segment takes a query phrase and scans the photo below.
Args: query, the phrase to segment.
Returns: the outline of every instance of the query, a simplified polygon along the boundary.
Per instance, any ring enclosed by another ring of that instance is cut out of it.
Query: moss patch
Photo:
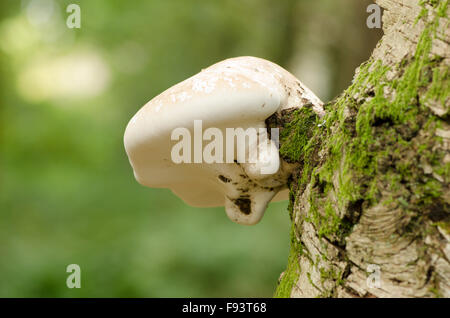
[[[299,257],[302,253],[302,245],[296,239],[294,231],[294,227],[292,225],[291,234],[291,240],[290,253],[288,259],[288,266],[280,280],[275,292],[274,298],[289,298],[293,288],[297,282],[300,272]]]
[[[313,110],[311,105],[306,105],[292,114],[292,120],[280,131],[280,155],[289,162],[299,162],[307,158],[311,149],[310,142],[312,135],[314,132],[314,127],[319,124],[318,117]]]

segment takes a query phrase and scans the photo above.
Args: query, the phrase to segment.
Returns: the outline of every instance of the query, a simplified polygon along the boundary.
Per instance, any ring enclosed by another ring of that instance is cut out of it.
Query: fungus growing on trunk
[[[141,108],[129,122],[125,132],[124,141],[126,151],[138,182],[145,186],[157,188],[169,188],[189,205],[202,207],[224,206],[230,220],[241,224],[252,225],[260,221],[270,200],[287,199],[287,181],[294,166],[279,158],[277,129],[267,132],[265,120],[275,113],[309,104],[318,115],[323,115],[322,103],[313,93],[291,74],[276,64],[263,59],[252,57],[239,57],[225,60],[209,67],[158,95]]]

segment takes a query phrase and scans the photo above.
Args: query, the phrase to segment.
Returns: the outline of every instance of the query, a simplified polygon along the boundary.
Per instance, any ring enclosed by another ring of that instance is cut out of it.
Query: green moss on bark
[[[295,236],[295,232],[294,225],[292,225],[291,234],[291,238],[290,253],[288,259],[288,265],[280,280],[276,289],[274,297],[277,298],[289,298],[291,293],[292,289],[297,281],[300,273],[299,257],[302,253],[302,245],[297,240]]]
[[[312,149],[310,142],[312,135],[314,132],[314,127],[319,124],[317,116],[313,110],[311,105],[306,105],[292,114],[293,119],[283,129],[280,134],[280,155],[284,158],[291,162],[299,162],[308,157],[309,153]]]

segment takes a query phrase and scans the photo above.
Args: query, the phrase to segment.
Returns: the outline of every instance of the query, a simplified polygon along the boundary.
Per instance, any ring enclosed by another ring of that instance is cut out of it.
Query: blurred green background
[[[137,110],[155,95],[216,62],[234,56],[251,55],[269,59],[290,70],[326,102],[350,84],[355,67],[369,56],[382,31],[365,27],[367,1],[355,0],[271,0],[153,0],[111,1],[2,0],[0,6],[0,74],[1,84],[0,115],[0,297],[272,297],[279,276],[286,266],[289,247],[289,219],[286,202],[272,203],[261,223],[252,227],[237,225],[228,220],[222,208],[190,208],[168,190],[144,188],[135,181],[123,147],[123,132],[128,121]],[[82,289],[66,288],[66,265],[80,264]],[[81,29],[68,29],[66,8],[71,2],[81,6]]]

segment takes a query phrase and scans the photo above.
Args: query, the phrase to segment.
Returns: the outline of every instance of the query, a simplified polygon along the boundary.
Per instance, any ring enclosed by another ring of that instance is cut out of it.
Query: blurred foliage
[[[278,277],[285,267],[289,250],[289,221],[286,202],[271,204],[262,222],[254,227],[241,226],[228,221],[223,208],[200,209],[187,206],[168,190],[144,188],[135,181],[123,147],[123,132],[128,121],[137,110],[155,95],[213,63],[232,56],[252,55],[272,60],[287,68],[307,28],[295,18],[316,7],[307,5],[307,1],[234,0],[206,1],[195,0],[111,1],[4,0],[0,5],[0,64],[2,91],[0,104],[0,297],[233,297],[272,296]],[[66,266],[73,263],[81,265],[82,289],[66,288]],[[68,29],[65,24],[66,8],[72,2],[81,6],[81,29]],[[331,93],[348,85],[349,77],[335,82],[337,69],[333,74]],[[358,49],[362,57],[369,55],[370,42]],[[365,7],[358,6],[359,10],[353,10],[355,16],[365,18]],[[348,65],[349,75],[361,61],[353,60]],[[353,22],[344,15],[338,21],[347,25]],[[322,5],[328,8],[335,1],[323,0]],[[340,63],[331,50],[333,64]],[[370,32],[362,25],[358,25],[362,32]]]

